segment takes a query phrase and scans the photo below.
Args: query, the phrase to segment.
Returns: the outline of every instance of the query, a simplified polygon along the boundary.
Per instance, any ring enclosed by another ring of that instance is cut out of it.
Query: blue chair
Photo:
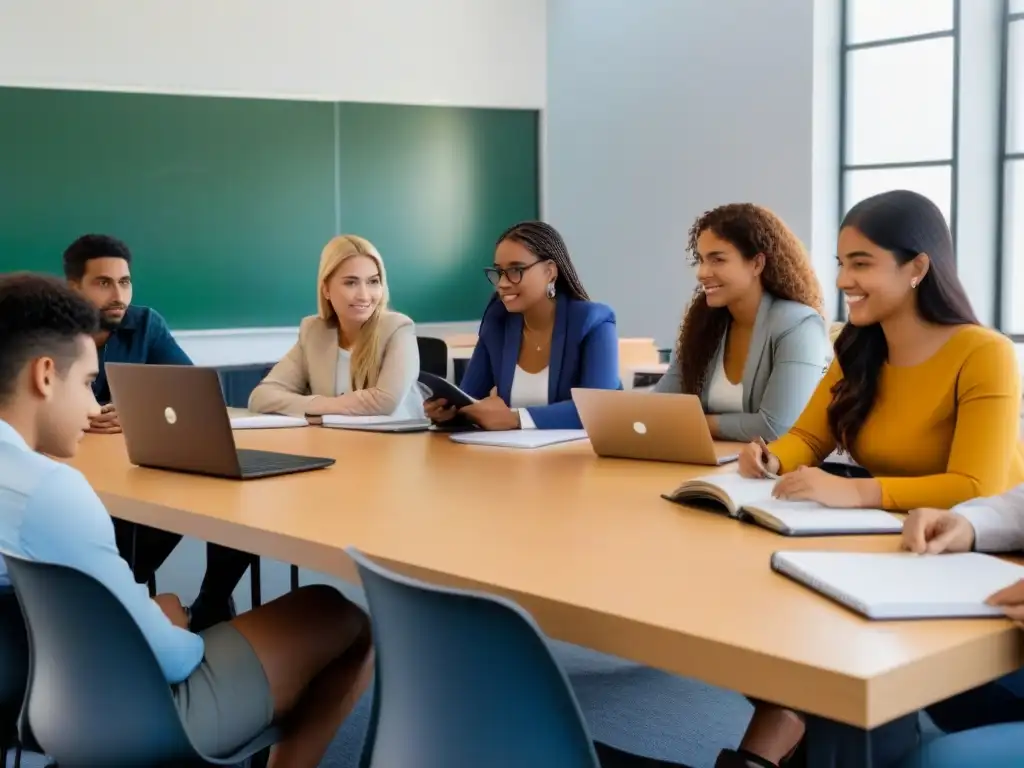
[[[280,733],[271,727],[232,755],[214,756],[200,754],[190,740],[175,707],[169,687],[157,661],[135,621],[116,597],[95,579],[72,568],[26,560],[5,554],[9,574],[22,608],[28,632],[29,654],[28,688],[20,720],[21,743],[28,749],[37,745],[63,768],[127,767],[156,768],[165,766],[232,765],[246,762],[275,743]]]
[[[392,768],[399,765],[420,768],[598,768],[599,764],[583,715],[565,674],[555,660],[539,628],[525,611],[507,599],[481,593],[438,587],[392,573],[351,548],[347,551],[357,564],[368,600],[376,650],[376,680],[372,714],[361,762],[362,768]]]

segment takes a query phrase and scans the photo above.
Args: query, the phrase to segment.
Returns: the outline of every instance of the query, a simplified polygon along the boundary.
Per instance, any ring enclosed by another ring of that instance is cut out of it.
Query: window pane
[[[1007,148],[1009,152],[1024,152],[1024,21],[1017,21],[1010,24],[1009,48],[1007,93],[1008,103]]]
[[[898,168],[879,170],[848,171],[844,176],[845,188],[844,204],[847,211],[859,201],[873,195],[896,189],[905,189],[917,192],[931,199],[940,209],[951,226],[951,212],[951,168],[947,166],[917,168]]]
[[[1003,254],[1004,318],[1007,324],[1006,330],[1011,333],[1024,333],[1024,161],[1019,160],[1008,163],[1005,186],[1006,195],[1005,204]]]
[[[952,29],[954,22],[954,0],[847,0],[848,43],[856,43],[915,35]]]
[[[941,38],[914,43],[852,51],[848,55],[847,125],[847,164],[865,164],[949,159],[952,155],[953,115],[953,39]]]
[[[1010,0],[1010,13],[1024,13],[1024,0]]]

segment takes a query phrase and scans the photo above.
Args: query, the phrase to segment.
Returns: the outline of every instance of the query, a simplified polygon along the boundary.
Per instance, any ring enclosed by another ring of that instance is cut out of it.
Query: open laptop
[[[213,368],[188,366],[108,363],[106,369],[113,401],[118,413],[130,461],[139,466],[236,479],[253,479],[324,468],[335,464],[334,458],[311,457],[236,448],[234,438],[217,371]]]
[[[699,398],[693,395],[575,388],[570,392],[594,451],[600,456],[709,465],[721,465],[738,459],[735,451],[716,446],[707,425]]]

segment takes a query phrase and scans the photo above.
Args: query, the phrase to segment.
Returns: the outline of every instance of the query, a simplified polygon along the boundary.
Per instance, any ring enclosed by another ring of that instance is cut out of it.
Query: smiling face
[[[916,311],[915,288],[927,272],[929,264],[928,255],[920,254],[904,262],[891,251],[879,247],[854,227],[846,227],[840,231],[838,243],[838,266],[837,287],[843,292],[847,305],[849,322],[856,326],[865,326],[882,322],[904,311]]]
[[[372,257],[364,255],[352,255],[344,260],[327,278],[323,287],[324,295],[330,302],[341,323],[345,325],[361,325],[368,321],[381,303],[384,293],[382,278],[378,263]]]
[[[496,288],[498,295],[508,311],[518,313],[525,312],[539,302],[547,300],[548,284],[556,280],[558,272],[557,268],[552,260],[541,260],[535,254],[522,244],[513,240],[507,239],[499,243],[496,249],[493,267],[487,274]]]
[[[745,298],[760,286],[760,275],[764,267],[764,254],[759,254],[752,259],[745,258],[733,244],[719,237],[712,230],[706,230],[698,236],[695,257],[697,269],[697,278],[703,289],[709,307],[726,307]]]

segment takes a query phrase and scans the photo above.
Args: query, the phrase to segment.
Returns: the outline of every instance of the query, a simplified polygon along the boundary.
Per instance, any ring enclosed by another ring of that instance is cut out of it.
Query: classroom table
[[[88,478],[116,516],[355,580],[355,569],[342,550],[352,545],[390,567],[434,582],[485,589],[511,597],[528,609],[550,636],[807,712],[834,737],[851,740],[839,750],[836,765],[871,765],[857,756],[871,730],[944,698],[1019,668],[1023,664],[1019,629],[1004,619],[872,623],[769,570],[769,557],[777,548],[894,551],[899,540],[893,536],[790,539],[710,512],[678,506],[659,497],[688,477],[733,469],[597,458],[586,441],[530,451],[453,444],[444,434],[382,434],[308,428],[236,431],[239,447],[337,457],[337,465],[325,470],[251,481],[230,481],[131,466],[121,436],[88,435],[73,463]]]

